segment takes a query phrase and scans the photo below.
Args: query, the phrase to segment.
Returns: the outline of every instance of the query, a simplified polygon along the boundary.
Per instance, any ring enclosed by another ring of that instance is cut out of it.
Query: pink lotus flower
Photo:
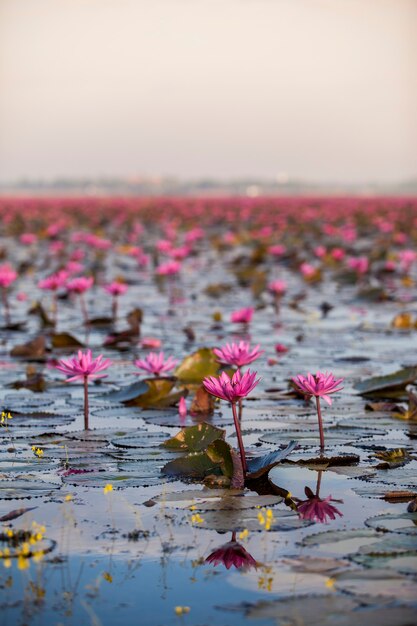
[[[352,258],[348,259],[347,264],[350,269],[354,270],[357,274],[362,275],[366,273],[369,269],[369,261],[367,257],[359,257],[355,258]]]
[[[342,248],[333,248],[331,252],[331,256],[333,260],[338,261],[342,261],[344,258],[346,253],[345,252]]]
[[[304,278],[308,280],[314,277],[317,271],[316,267],[310,264],[305,262],[306,263],[302,263],[300,267],[300,271]]]
[[[329,395],[339,391],[344,388],[340,385],[344,378],[337,379],[336,380],[332,374],[317,372],[315,376],[309,373],[308,373],[306,377],[299,375],[292,379],[298,390],[305,394],[307,397],[316,396],[316,406],[318,419],[320,439],[320,446],[323,451],[324,448],[324,437],[323,424],[320,403],[320,396],[330,405],[333,403]]]
[[[160,265],[156,268],[156,273],[161,276],[165,276],[172,275],[179,273],[181,269],[181,265],[179,262],[175,261],[169,261]]]
[[[253,557],[249,554],[243,546],[233,539],[219,548],[209,555],[204,561],[212,564],[216,566],[222,563],[228,570],[233,566],[238,569],[243,568],[257,568],[257,563]]]
[[[77,356],[66,360],[64,359],[58,361],[56,368],[69,377],[65,382],[70,382],[78,380],[83,380],[84,386],[84,429],[88,431],[89,425],[89,412],[88,389],[88,380],[93,379],[102,378],[107,375],[99,373],[111,366],[110,359],[103,359],[103,355],[99,355],[96,359],[92,359],[92,354],[90,349],[85,353],[79,351]]]
[[[254,312],[254,308],[250,307],[248,307],[238,310],[237,310],[231,313],[231,322],[236,323],[242,323],[249,324],[252,319]]]
[[[103,370],[108,368],[112,362],[108,359],[103,359],[103,355],[99,355],[96,359],[92,359],[92,354],[91,350],[87,350],[87,352],[78,351],[78,355],[67,360],[63,359],[58,361],[57,369],[70,377],[65,382],[71,382],[77,380],[82,380],[86,377],[93,379],[105,377],[105,374],[98,374]]]
[[[18,275],[14,269],[7,263],[0,265],[0,287],[4,289],[8,288],[17,278]]]
[[[273,245],[268,248],[268,253],[274,256],[278,257],[283,255],[286,251],[286,247],[284,245],[276,244],[278,245]]]
[[[281,280],[277,280],[272,282],[268,285],[268,289],[277,296],[281,296],[286,292],[287,288],[287,283]]]
[[[7,291],[10,285],[16,280],[18,275],[15,271],[8,263],[0,265],[0,286],[2,290],[2,298],[3,302],[4,314],[6,325],[10,325],[10,311]]]
[[[55,291],[60,288],[65,286],[68,275],[67,271],[60,271],[47,277],[43,279],[38,282],[38,288],[45,290]]]
[[[279,343],[275,345],[275,350],[277,353],[278,354],[284,354],[288,352],[289,350],[289,348],[283,344]]]
[[[256,378],[257,373],[248,370],[242,375],[238,369],[231,379],[224,371],[219,378],[211,377],[206,377],[203,381],[203,385],[208,392],[212,395],[230,402],[231,404],[235,428],[237,436],[243,472],[245,475],[247,471],[246,458],[240,426],[240,422],[236,409],[236,403],[246,396],[256,387],[260,380]]]
[[[184,397],[181,397],[179,401],[178,409],[178,413],[180,417],[183,421],[187,414],[187,408],[186,401]]]
[[[243,375],[238,369],[231,378],[224,372],[217,378],[212,376],[207,377],[203,380],[203,384],[206,390],[212,395],[235,404],[240,398],[245,397],[256,387],[260,380],[261,379],[256,379],[257,372],[252,372],[248,369]]]
[[[174,369],[178,362],[179,361],[170,356],[165,360],[165,356],[163,351],[159,353],[151,352],[146,356],[144,360],[135,360],[134,365],[139,368],[156,376]]]
[[[79,278],[74,278],[67,282],[66,286],[69,292],[73,293],[78,294],[80,302],[81,309],[84,320],[85,325],[89,325],[89,321],[88,314],[86,304],[84,298],[84,294],[87,290],[91,288],[94,282],[93,277],[77,277]]]
[[[24,245],[30,245],[36,242],[37,240],[37,235],[33,233],[23,233],[20,237],[20,242]]]
[[[317,246],[314,250],[314,253],[316,257],[321,258],[325,257],[326,253],[326,249],[325,247],[320,245],[321,246]]]
[[[94,281],[93,277],[79,277],[71,279],[66,286],[69,291],[78,294],[82,294],[88,290],[93,286]]]
[[[332,374],[317,372],[315,376],[309,373],[308,373],[306,377],[299,375],[292,379],[299,390],[307,396],[321,397],[330,405],[333,403],[329,395],[339,391],[344,388],[339,385],[343,382],[343,378],[337,379],[336,380]]]
[[[330,504],[332,497],[330,496],[324,499],[317,496],[313,496],[297,505],[297,511],[302,519],[310,520],[314,522],[327,523],[328,517],[332,520],[336,519],[336,515],[343,516],[343,514],[334,506]]]
[[[147,349],[160,348],[162,343],[160,339],[152,337],[144,337],[141,341],[140,343],[141,347]]]
[[[260,346],[258,345],[251,349],[249,342],[240,341],[239,343],[226,344],[225,346],[220,349],[216,348],[212,350],[217,357],[219,362],[230,365],[234,365],[240,368],[241,367],[249,364],[258,359],[264,352],[263,350],[259,350]]]
[[[114,296],[117,296],[122,295],[127,292],[128,287],[127,285],[121,282],[115,281],[105,286],[104,287],[105,291],[110,294]]]

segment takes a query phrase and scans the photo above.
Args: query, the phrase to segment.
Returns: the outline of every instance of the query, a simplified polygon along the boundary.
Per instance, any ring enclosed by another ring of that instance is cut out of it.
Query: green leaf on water
[[[358,383],[354,386],[360,395],[369,396],[390,397],[397,397],[398,393],[403,392],[408,384],[415,382],[417,379],[417,366],[404,368],[385,376],[379,376],[366,379]]]
[[[214,376],[218,373],[220,366],[212,349],[204,347],[185,357],[183,361],[179,364],[174,373],[181,383],[188,384],[201,384],[204,378],[208,376]]]
[[[162,444],[165,447],[173,449],[179,449],[186,450],[190,452],[197,452],[205,450],[210,444],[219,439],[224,439],[225,435],[225,431],[207,423],[204,422],[199,424],[185,428]]]

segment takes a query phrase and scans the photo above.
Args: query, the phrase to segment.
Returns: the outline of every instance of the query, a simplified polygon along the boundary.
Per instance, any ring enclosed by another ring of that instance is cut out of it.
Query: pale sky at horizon
[[[320,182],[389,182],[417,178],[417,0],[0,0],[0,181],[23,177],[171,175],[182,178],[259,176],[272,177],[284,171],[291,177]]]

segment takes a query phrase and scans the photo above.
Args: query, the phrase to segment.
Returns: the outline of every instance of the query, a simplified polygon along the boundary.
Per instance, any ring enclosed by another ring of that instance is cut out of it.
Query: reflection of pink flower
[[[249,554],[243,546],[236,541],[230,541],[210,554],[205,561],[216,566],[222,563],[228,570],[233,566],[238,569],[243,568],[257,568],[257,563],[253,557]]]
[[[16,272],[10,265],[6,263],[7,264],[0,265],[0,287],[7,288],[16,280],[17,276]]]
[[[332,520],[336,519],[336,515],[343,516],[343,514],[334,506],[330,504],[332,497],[330,496],[322,500],[319,496],[313,495],[306,500],[297,505],[297,511],[301,519],[311,520],[312,522],[327,523],[328,517]]]
[[[174,369],[178,362],[179,361],[170,356],[165,360],[165,356],[163,351],[159,353],[150,352],[143,360],[137,360],[133,363],[136,367],[153,374],[156,376]]]
[[[256,379],[257,372],[252,372],[248,370],[242,375],[239,369],[231,378],[224,372],[217,378],[212,376],[204,378],[203,383],[206,390],[212,395],[235,404],[239,399],[247,396],[257,385],[261,379]]]
[[[254,311],[254,308],[250,307],[248,307],[232,312],[231,317],[231,322],[236,323],[249,323],[252,319]]]
[[[308,373],[306,377],[299,375],[292,379],[299,390],[308,396],[322,397],[331,406],[333,400],[328,395],[339,391],[344,388],[339,385],[343,382],[343,378],[337,379],[336,380],[332,374],[318,372],[313,376],[312,374]]]
[[[258,359],[264,352],[263,350],[259,350],[260,346],[258,345],[251,349],[249,342],[240,341],[239,343],[226,344],[226,345],[219,349],[213,349],[214,354],[218,357],[218,362],[226,364],[241,367],[249,364]]]
[[[73,292],[78,294],[82,294],[93,286],[94,280],[92,277],[77,277],[79,278],[74,278],[68,282],[66,286],[69,292]]]
[[[92,351],[87,349],[86,354],[78,350],[78,355],[66,360],[63,359],[58,361],[57,369],[71,377],[65,382],[71,382],[77,380],[81,380],[87,377],[92,379],[105,377],[106,375],[98,373],[110,366],[112,362],[108,359],[103,359],[103,355],[99,355],[96,359],[92,359]]]

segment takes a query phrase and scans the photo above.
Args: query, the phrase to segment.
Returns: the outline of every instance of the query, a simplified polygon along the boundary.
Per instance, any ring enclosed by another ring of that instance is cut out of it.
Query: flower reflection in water
[[[315,522],[324,523],[328,523],[328,520],[335,520],[337,515],[341,517],[344,515],[330,502],[343,503],[343,500],[339,500],[333,499],[331,495],[324,498],[321,498],[319,494],[320,490],[323,471],[318,471],[316,490],[315,494],[307,485],[305,489],[306,500],[299,500],[296,506],[297,511],[301,519],[305,519]]]
[[[232,532],[232,539],[210,554],[204,561],[212,564],[216,566],[222,563],[228,570],[233,566],[238,569],[243,568],[248,569],[253,568],[257,569],[258,563],[236,539],[236,533]]]

